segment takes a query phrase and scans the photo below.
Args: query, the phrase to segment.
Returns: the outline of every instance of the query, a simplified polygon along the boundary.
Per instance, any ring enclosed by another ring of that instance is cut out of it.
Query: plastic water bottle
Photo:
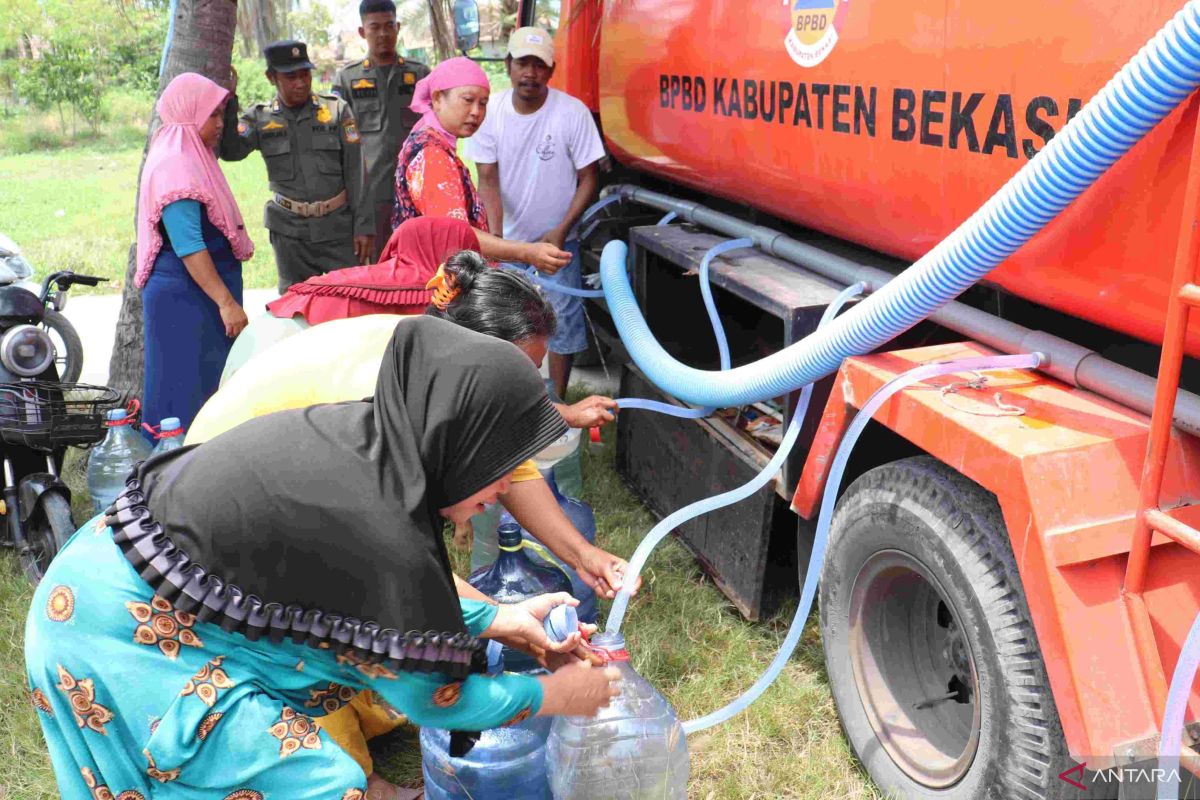
[[[572,587],[568,576],[559,569],[540,559],[530,559],[522,539],[520,526],[506,511],[502,516],[497,531],[499,554],[495,562],[472,573],[468,579],[469,584],[501,603],[515,603],[543,594],[555,592],[570,592]],[[504,658],[508,668],[513,671],[524,671],[536,669],[540,666],[532,656],[505,648]]]
[[[564,513],[575,527],[589,543],[595,544],[596,528],[593,511],[587,503],[568,497],[560,492],[554,473],[544,474],[553,495]],[[571,594],[581,601],[577,611],[580,620],[587,623],[595,623],[598,618],[598,605],[594,590],[580,578],[576,572],[547,550],[551,560],[566,572],[571,581]],[[532,540],[532,536],[526,531],[522,530],[522,537]]]
[[[429,800],[442,800],[446,798],[469,798],[476,800],[550,800],[551,796],[546,767],[546,743],[552,720],[548,717],[531,717],[518,725],[484,731],[470,752],[460,759],[449,755],[450,731],[422,728],[420,734],[425,797]],[[497,675],[505,670],[500,644],[488,642],[488,675]]]
[[[159,429],[155,435],[156,443],[150,454],[152,456],[182,447],[184,440],[184,431],[179,418],[172,417],[161,420]]]
[[[578,429],[570,429],[563,436],[534,456],[534,460],[540,472],[545,476],[552,473],[561,491],[568,496],[577,497],[582,493],[582,431]]]
[[[554,800],[685,800],[688,774],[688,759],[685,734],[673,708],[654,688],[631,667],[623,636],[606,632],[593,636],[592,644],[597,653],[621,672],[620,695],[594,717],[558,717],[554,719],[547,747],[547,764]]]
[[[87,476],[88,491],[91,497],[94,513],[100,513],[107,509],[125,487],[125,481],[137,463],[146,459],[151,449],[149,443],[131,427],[127,412],[123,409],[114,409],[106,413],[108,432],[104,440],[92,450],[88,461]]]

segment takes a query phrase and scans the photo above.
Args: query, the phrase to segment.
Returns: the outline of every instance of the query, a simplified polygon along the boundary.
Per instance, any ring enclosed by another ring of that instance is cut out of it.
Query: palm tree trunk
[[[173,4],[174,32],[158,88],[159,94],[177,75],[187,72],[199,73],[225,86],[230,85],[232,48],[236,30],[236,0],[176,0]],[[126,399],[141,396],[143,387],[143,357],[142,312],[141,295],[133,281],[136,268],[136,242],[130,247],[113,352],[109,369],[109,384],[123,393]],[[150,140],[160,123],[156,108],[150,122],[142,160],[143,166]],[[136,238],[136,201],[134,233]]]
[[[452,8],[447,0],[428,0],[433,42],[439,61],[456,56],[456,42],[454,28],[452,22]]]

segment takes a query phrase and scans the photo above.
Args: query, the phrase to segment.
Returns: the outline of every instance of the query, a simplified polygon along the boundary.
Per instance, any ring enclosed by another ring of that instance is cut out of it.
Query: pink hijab
[[[458,138],[446,130],[437,117],[432,106],[432,91],[445,91],[462,86],[478,86],[491,89],[487,75],[477,63],[466,57],[459,56],[443,61],[424,78],[418,81],[410,107],[412,111],[422,114],[421,120],[414,126],[413,132],[427,126],[439,131],[453,146]]]
[[[138,205],[136,287],[144,287],[163,243],[158,223],[166,206],[180,199],[192,199],[204,204],[209,220],[229,239],[235,256],[243,262],[253,255],[254,247],[247,233],[238,207],[213,151],[205,146],[199,135],[199,129],[229,93],[213,81],[194,73],[184,73],[172,80],[156,103],[162,124],[152,139],[143,170]]]

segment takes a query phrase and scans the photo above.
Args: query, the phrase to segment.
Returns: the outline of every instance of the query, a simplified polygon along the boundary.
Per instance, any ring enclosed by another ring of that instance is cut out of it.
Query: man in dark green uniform
[[[249,108],[235,121],[237,102],[228,103],[219,153],[224,160],[242,160],[254,150],[260,150],[266,165],[272,198],[266,204],[264,219],[275,255],[281,293],[293,284],[341,267],[370,262],[374,253],[374,205],[364,197],[365,183],[359,132],[349,105],[336,96],[312,94],[311,64],[304,42],[280,41],[266,47],[267,77],[278,91],[274,101]]]
[[[399,57],[396,51],[398,28],[394,0],[362,0],[359,7],[361,25],[358,33],[368,42],[368,57],[343,67],[334,79],[332,91],[351,105],[361,135],[368,182],[368,197],[372,200],[375,214],[375,261],[390,235],[396,165],[399,150],[420,116],[409,109],[416,83],[430,72],[426,65]]]

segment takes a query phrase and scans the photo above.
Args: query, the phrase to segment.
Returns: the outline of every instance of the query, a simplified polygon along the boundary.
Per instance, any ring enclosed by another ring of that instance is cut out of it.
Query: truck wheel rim
[[[859,570],[851,592],[849,615],[849,645],[852,668],[862,705],[877,738],[894,763],[914,781],[932,788],[943,788],[958,782],[970,767],[979,745],[981,723],[978,678],[970,646],[963,634],[958,613],[927,567],[910,554],[888,549],[872,555]]]

